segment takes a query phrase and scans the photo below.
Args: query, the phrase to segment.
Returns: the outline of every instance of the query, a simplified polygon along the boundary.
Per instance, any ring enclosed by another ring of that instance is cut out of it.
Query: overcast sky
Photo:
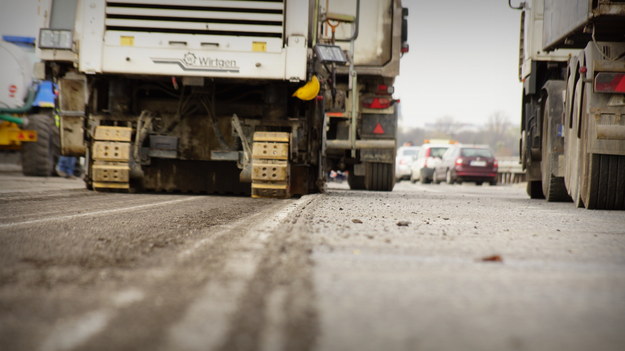
[[[444,116],[451,116],[457,121],[480,125],[485,123],[490,115],[499,110],[509,117],[510,122],[520,124],[521,85],[518,81],[518,55],[520,12],[510,9],[506,0],[403,0],[403,6],[409,8],[409,36],[410,52],[401,59],[401,76],[397,78],[395,98],[401,99],[402,119],[399,124],[405,127],[422,126]]]

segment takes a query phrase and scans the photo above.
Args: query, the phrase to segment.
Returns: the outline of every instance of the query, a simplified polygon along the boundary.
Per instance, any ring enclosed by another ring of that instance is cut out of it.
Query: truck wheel
[[[54,170],[60,153],[60,149],[59,132],[51,116],[45,114],[29,115],[29,122],[27,128],[37,132],[37,142],[27,142],[22,144],[21,152],[22,170],[23,174],[27,176],[42,176],[46,177],[54,174]]]
[[[454,184],[454,180],[451,174],[451,170],[448,169],[446,173],[446,183],[450,185]]]
[[[625,156],[614,156],[602,155],[606,158],[609,158],[611,170],[610,171],[612,181],[608,181],[608,191],[609,197],[606,208],[625,210]]]
[[[351,190],[364,190],[365,188],[365,177],[363,176],[357,176],[353,175],[353,171],[348,174],[348,184]]]
[[[378,191],[392,191],[394,184],[394,169],[392,164],[386,163],[380,163],[367,162],[365,165],[365,187],[367,190]]]
[[[541,150],[541,162],[542,192],[545,198],[549,202],[557,202],[572,201],[566,190],[563,177],[558,177],[554,176],[554,164],[552,163],[553,151],[556,146],[556,139],[557,137],[554,124],[559,124],[561,119],[563,102],[561,96],[558,92],[564,89],[564,81],[549,81],[551,90],[556,94],[546,96],[542,110],[543,114]]]
[[[619,210],[625,209],[625,157],[614,155],[592,154],[586,156],[588,160],[587,169],[587,184],[583,198],[586,208],[591,209],[596,209]]]
[[[531,199],[543,199],[545,198],[542,191],[542,182],[540,181],[528,181],[527,184],[526,191],[528,195],[529,195]]]
[[[90,156],[91,144],[90,142],[87,142],[87,145],[85,155],[83,176],[83,180],[85,184],[85,188],[88,190],[94,190],[93,188],[93,184],[92,175],[93,171],[92,166],[93,166],[93,162]]]

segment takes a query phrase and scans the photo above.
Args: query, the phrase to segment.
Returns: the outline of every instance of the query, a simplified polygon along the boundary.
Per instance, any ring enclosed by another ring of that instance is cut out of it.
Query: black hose
[[[520,2],[518,6],[512,6],[512,0],[508,0],[509,7],[512,9],[519,10],[520,10],[524,8],[525,2],[523,1]]]

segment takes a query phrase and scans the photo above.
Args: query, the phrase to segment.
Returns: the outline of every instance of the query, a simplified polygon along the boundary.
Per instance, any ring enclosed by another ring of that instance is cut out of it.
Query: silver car
[[[411,167],[410,181],[414,183],[418,181],[424,184],[431,183],[433,178],[434,169],[440,162],[443,155],[451,145],[450,143],[442,144],[444,143],[431,143],[422,145],[416,160]]]
[[[420,148],[419,146],[403,146],[398,148],[396,156],[395,167],[395,176],[397,181],[409,179],[411,174],[411,167],[413,162],[415,161]]]

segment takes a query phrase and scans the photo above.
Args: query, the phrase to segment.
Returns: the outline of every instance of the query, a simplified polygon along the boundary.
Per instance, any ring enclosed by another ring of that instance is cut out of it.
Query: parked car
[[[441,160],[441,158],[446,151],[452,146],[453,141],[447,141],[449,142],[426,143],[422,145],[416,160],[412,165],[410,179],[412,183],[419,181],[424,184],[431,183],[433,179],[432,177],[436,166]]]
[[[395,176],[397,181],[406,179],[406,180],[410,178],[411,171],[411,167],[416,158],[420,148],[419,146],[403,146],[398,148],[396,157],[395,166]]]
[[[487,182],[493,185],[497,185],[497,180],[498,162],[490,148],[483,145],[456,145],[448,150],[444,155],[440,163],[436,166],[433,178],[436,183],[444,181],[449,184],[467,182],[474,182],[478,185],[482,185],[483,182]]]

